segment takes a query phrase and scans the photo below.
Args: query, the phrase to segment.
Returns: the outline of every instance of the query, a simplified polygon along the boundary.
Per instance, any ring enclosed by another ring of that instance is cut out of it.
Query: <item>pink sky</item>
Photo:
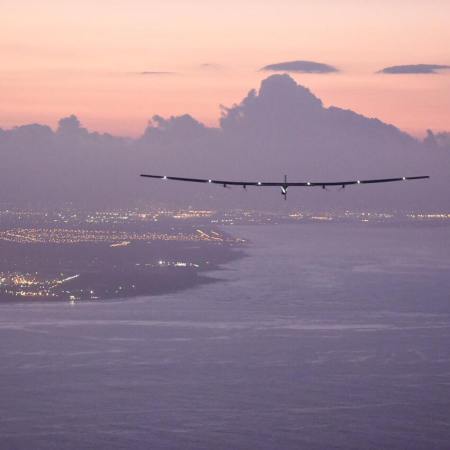
[[[264,65],[292,60],[312,60],[336,66],[342,71],[336,74],[294,75],[297,81],[311,88],[326,104],[349,108],[371,117],[377,117],[415,134],[423,134],[425,129],[450,130],[450,71],[432,75],[382,75],[373,73],[386,66],[405,64],[450,64],[449,44],[450,40],[450,2],[446,0],[398,0],[394,1],[328,0],[305,1],[293,0],[240,1],[196,0],[168,0],[164,2],[137,0],[57,1],[1,0],[0,53],[3,65],[0,71],[0,127],[6,128],[23,123],[38,122],[54,126],[60,117],[74,113],[90,129],[134,136],[140,134],[153,114],[167,115],[189,113],[207,124],[215,125],[220,115],[219,104],[232,105],[270,73],[257,71]],[[140,74],[153,71],[174,73],[154,75]]]

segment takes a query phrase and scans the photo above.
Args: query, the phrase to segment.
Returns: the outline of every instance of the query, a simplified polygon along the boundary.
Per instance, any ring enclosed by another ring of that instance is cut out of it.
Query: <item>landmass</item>
[[[55,211],[0,208],[0,301],[63,301],[99,300],[163,294],[215,281],[208,273],[244,255],[246,242],[224,231],[230,225],[265,225],[285,223],[299,224],[313,222],[325,224],[338,221],[406,224],[413,225],[420,220],[442,225],[450,223],[450,212],[409,213],[353,211],[333,212],[310,212],[294,209],[283,212],[267,212],[247,210],[222,211],[152,208],[126,210],[82,211],[69,208]]]
[[[70,215],[40,214],[22,214],[3,214],[0,229],[0,301],[10,301],[63,300],[68,301],[99,300],[163,294],[214,281],[206,272],[218,269],[221,265],[242,256],[245,243],[223,232],[217,225],[179,222],[177,218],[144,214],[127,217],[118,213],[92,215],[79,213]]]

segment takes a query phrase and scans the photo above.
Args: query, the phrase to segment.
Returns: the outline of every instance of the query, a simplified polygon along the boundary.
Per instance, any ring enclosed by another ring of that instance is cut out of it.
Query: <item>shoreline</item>
[[[135,241],[124,247],[115,247],[102,243],[56,244],[36,243],[16,244],[0,242],[0,252],[9,256],[3,260],[0,256],[0,304],[17,304],[71,302],[97,302],[146,296],[158,296],[177,292],[203,285],[217,282],[219,279],[207,274],[222,270],[223,265],[238,260],[246,255],[245,248],[242,243],[226,242],[151,242]]]

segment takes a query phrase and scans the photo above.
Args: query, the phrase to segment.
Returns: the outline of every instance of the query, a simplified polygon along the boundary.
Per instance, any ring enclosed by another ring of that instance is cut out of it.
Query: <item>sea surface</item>
[[[302,223],[293,225],[227,227],[226,231],[249,240],[248,255],[211,274],[220,281],[173,294],[135,299],[77,303],[0,304],[0,449],[35,450],[193,449],[197,450],[370,449],[450,449],[450,227],[432,223],[386,224],[354,223]]]

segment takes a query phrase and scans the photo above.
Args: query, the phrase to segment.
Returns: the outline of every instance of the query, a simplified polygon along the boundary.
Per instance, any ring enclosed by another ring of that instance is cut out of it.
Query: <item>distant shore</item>
[[[234,240],[229,236],[221,235],[217,240],[156,240],[150,241],[140,240],[115,243],[103,242],[50,243],[46,242],[10,242],[0,239],[0,303],[18,303],[68,301],[101,301],[110,299],[160,295],[175,292],[216,281],[209,273],[220,269],[222,265],[245,256],[243,243]]]

